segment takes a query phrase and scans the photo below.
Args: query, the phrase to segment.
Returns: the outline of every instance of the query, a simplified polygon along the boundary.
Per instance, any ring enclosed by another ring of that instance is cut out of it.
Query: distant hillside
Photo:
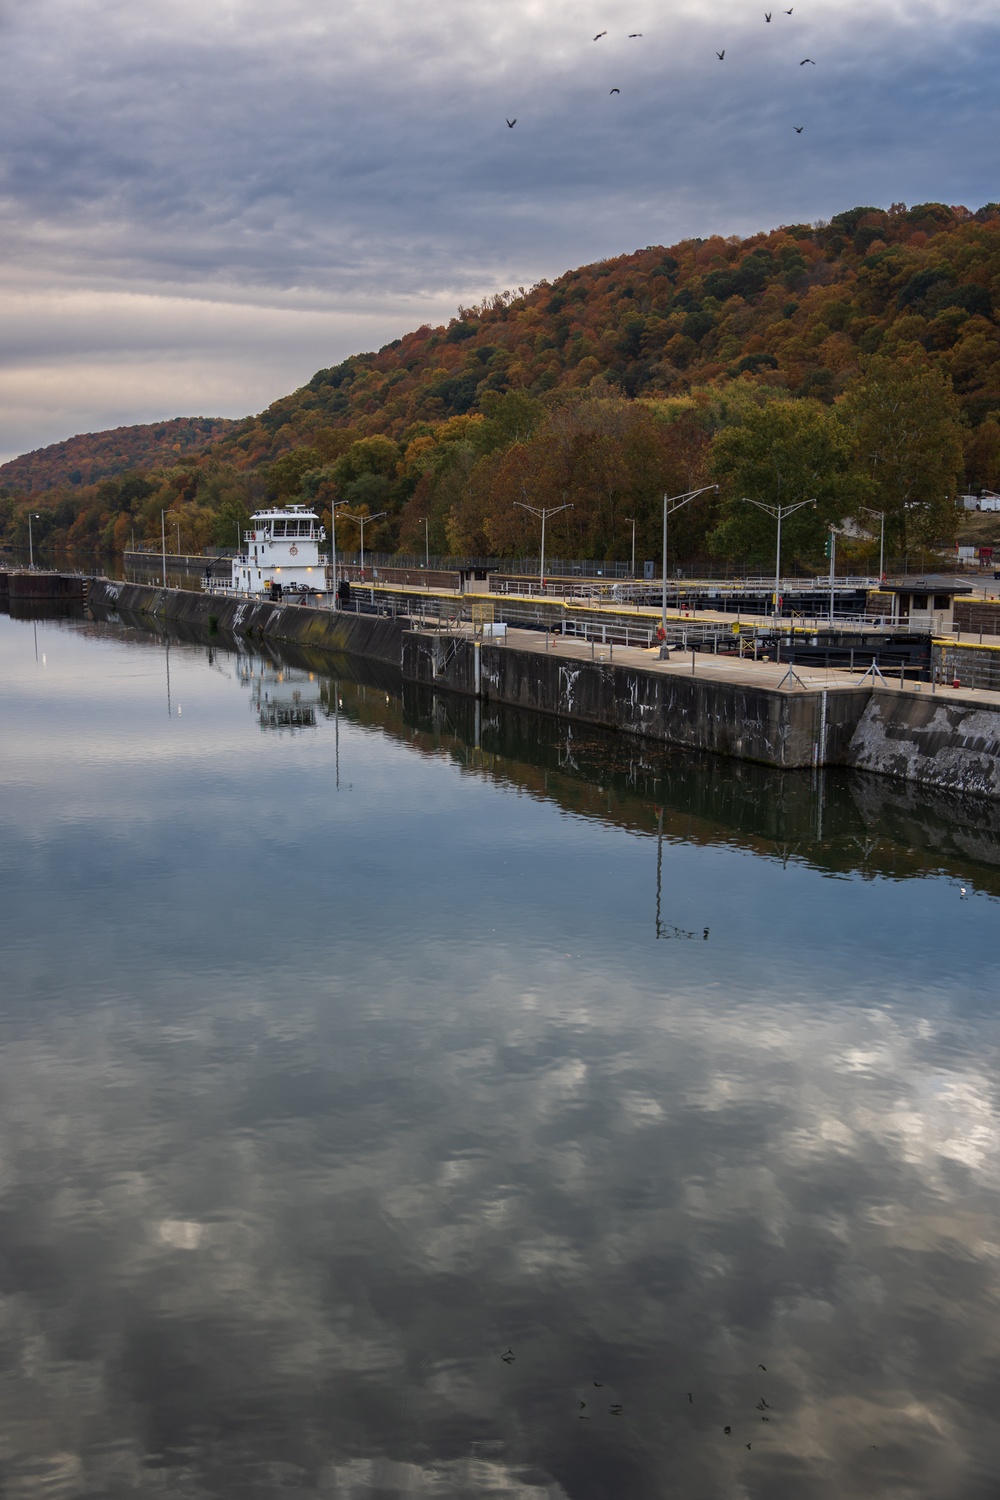
[[[648,248],[568,272],[552,282],[495,294],[438,328],[420,327],[374,352],[352,355],[253,417],[237,422],[184,419],[74,439],[0,467],[0,482],[20,492],[0,498],[0,537],[23,547],[32,509],[34,544],[121,550],[133,536],[157,543],[166,509],[180,550],[232,544],[261,500],[310,502],[328,523],[336,506],[338,548],[356,547],[361,515],[372,519],[365,537],[375,551],[531,555],[540,540],[524,500],[558,509],[547,534],[552,556],[608,559],[659,555],[661,495],[712,488],[681,515],[671,535],[676,563],[719,558],[760,568],[773,554],[773,523],[743,498],[818,500],[788,523],[789,558],[821,568],[831,525],[884,515],[887,555],[909,560],[954,541],[957,491],[1000,487],[1000,204],[972,210],[930,203],[852,208],[823,223],[790,225],[744,238],[715,236]],[[841,540],[841,564],[870,569],[879,549]]]
[[[836,215],[828,224],[787,226],[748,237],[690,239],[667,248],[652,247],[568,272],[552,283],[497,295],[460,313],[447,327],[421,327],[373,353],[353,355],[236,429],[220,446],[220,456],[249,467],[306,443],[331,426],[399,438],[415,427],[480,409],[483,394],[517,389],[545,399],[604,378],[631,396],[673,396],[745,375],[795,395],[833,401],[857,370],[859,354],[926,354],[950,376],[966,417],[973,425],[1000,408],[1000,206],[993,203],[977,211],[933,203],[885,210],[860,207]]]
[[[80,435],[18,457],[0,467],[0,485],[16,491],[45,491],[64,485],[87,485],[129,470],[173,464],[181,458],[203,450],[228,434],[237,424],[229,419],[196,417],[171,419],[160,423],[121,427],[108,431]]]

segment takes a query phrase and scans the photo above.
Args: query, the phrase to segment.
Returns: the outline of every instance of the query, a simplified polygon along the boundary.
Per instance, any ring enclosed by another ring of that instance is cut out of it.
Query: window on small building
[[[934,596],[933,608],[938,611],[945,611],[949,609],[950,605],[950,596],[946,594],[938,594]]]
[[[915,610],[923,610],[927,608],[927,597],[921,594],[913,594],[912,607]]]

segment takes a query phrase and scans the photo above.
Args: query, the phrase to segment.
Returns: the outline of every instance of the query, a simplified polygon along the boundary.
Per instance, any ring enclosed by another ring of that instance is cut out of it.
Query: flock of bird
[[[602,30],[591,39],[596,43],[608,35],[607,30]],[[721,63],[726,59],[726,48],[720,51],[716,51],[716,57]],[[799,66],[816,65],[813,59],[806,57],[800,61]],[[766,24],[771,24],[773,17],[773,12],[764,12],[764,19]],[[505,117],[508,128],[513,129],[517,123],[517,116],[513,120]],[[639,39],[643,38],[643,33],[628,33],[628,40]],[[621,91],[619,87],[612,87],[609,92],[609,96],[620,95]],[[803,134],[804,126],[793,126],[794,131],[799,135]],[[782,12],[786,16],[793,16],[794,6]]]

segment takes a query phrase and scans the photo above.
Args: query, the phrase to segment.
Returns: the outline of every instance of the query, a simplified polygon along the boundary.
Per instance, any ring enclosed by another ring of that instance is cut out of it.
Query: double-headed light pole
[[[668,521],[670,516],[685,505],[699,496],[710,491],[718,492],[718,485],[710,484],[676,496],[663,496],[662,576],[662,616],[661,625],[664,636],[666,632],[667,612],[667,570],[668,548]]]
[[[528,511],[541,519],[541,544],[540,567],[540,582],[543,588],[545,580],[545,530],[547,518],[562,511],[573,507],[573,503],[566,503],[558,507],[538,508],[523,502],[514,502],[515,505]]]
[[[778,612],[778,602],[780,594],[781,564],[781,536],[782,520],[805,506],[816,506],[817,502],[815,497],[787,505],[774,505],[743,496],[744,503],[750,503],[776,519],[777,525],[776,569],[772,613],[776,619]]]
[[[355,515],[349,512],[344,511],[345,518],[354,521],[360,525],[360,567],[363,575],[365,565],[364,554],[364,528],[366,524],[373,522],[384,517],[388,512],[380,512],[373,515]]]

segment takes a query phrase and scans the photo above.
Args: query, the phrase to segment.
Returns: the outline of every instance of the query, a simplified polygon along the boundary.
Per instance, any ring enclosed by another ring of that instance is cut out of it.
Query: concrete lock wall
[[[233,599],[217,595],[100,580],[91,581],[87,602],[109,609],[117,609],[148,616],[159,621],[175,621],[207,627],[215,626],[238,635],[268,637],[333,651],[359,655],[398,666],[400,661],[402,636],[409,621],[263,601]]]
[[[872,693],[848,745],[845,761],[850,766],[913,782],[996,798],[1000,796],[1000,715],[994,707],[960,704],[931,696],[881,690]]]
[[[786,769],[841,764],[915,783],[1000,799],[1000,712],[994,706],[947,700],[928,691],[858,688],[782,691],[749,686],[737,681],[561,656],[443,633],[415,630],[404,620],[96,580],[90,584],[90,603],[150,619],[273,639],[367,658],[401,668],[404,680],[629,733],[655,741],[704,750]]]
[[[698,677],[649,671],[629,666],[581,661],[460,638],[412,632],[403,636],[403,678],[481,697],[504,704],[552,714],[672,744],[701,749],[784,768],[807,767],[841,760],[870,694],[867,689],[829,693],[786,693]]]

